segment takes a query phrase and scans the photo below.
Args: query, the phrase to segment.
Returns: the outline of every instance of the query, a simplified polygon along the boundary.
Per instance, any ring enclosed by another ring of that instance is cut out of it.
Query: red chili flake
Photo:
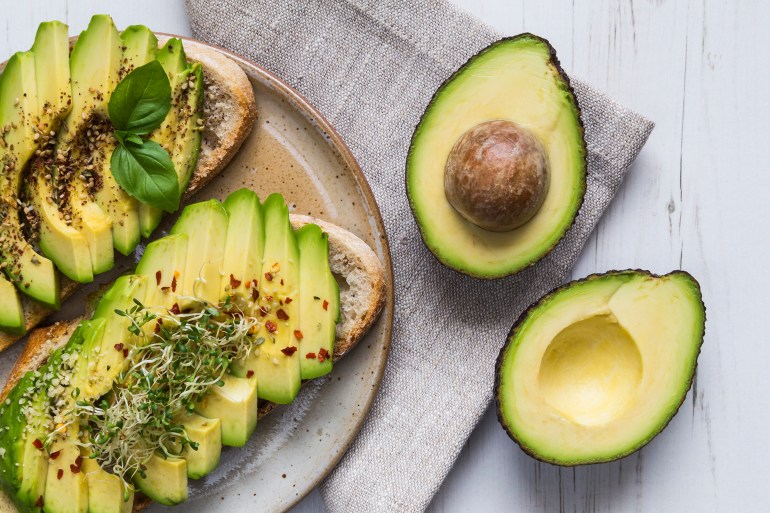
[[[257,279],[253,279],[252,281],[254,288],[257,288],[258,287],[258,283]]]
[[[39,496],[34,506],[40,508],[42,508],[44,505],[44,499],[42,495],[40,496]]]
[[[254,372],[253,370],[249,370],[246,374],[247,379],[248,378],[252,378],[254,376]]]
[[[316,354],[312,352],[310,352],[306,354],[306,358],[309,359],[314,359],[316,358]]]
[[[126,348],[124,349],[123,350],[123,354],[124,358],[128,356],[129,352],[130,351]]]
[[[154,329],[154,333],[157,334],[160,332],[161,328],[161,321],[159,320],[160,321],[156,322]]]
[[[273,277],[272,273],[268,272],[264,274],[265,278],[269,281],[272,281]]]
[[[278,309],[276,313],[277,318],[280,320],[288,320],[289,318],[288,314],[282,309]]]
[[[282,278],[280,281],[281,286],[282,285],[284,285],[284,281]]]
[[[167,293],[170,289],[170,287],[166,286],[162,287],[161,286],[161,291],[165,293]]]
[[[61,452],[61,450],[54,452],[50,454],[50,459],[52,460],[56,460],[59,456]]]
[[[257,288],[256,287],[252,289],[252,298],[255,302],[259,297],[259,293]]]
[[[170,310],[168,311],[172,314],[177,315],[181,313],[178,303],[174,303],[174,304]]]
[[[155,272],[156,284],[159,285],[160,285],[162,276],[162,274],[160,270],[159,270]]]
[[[244,285],[246,289],[250,289],[251,287],[252,282],[247,280]]]
[[[265,298],[267,301],[271,301],[273,300],[273,296],[269,295],[267,296],[265,296]]]
[[[241,285],[242,282],[236,279],[235,278],[233,274],[230,274],[230,284],[231,290],[233,290],[237,288]]]
[[[123,351],[124,347],[123,343],[118,343],[114,345],[115,350],[119,352],[122,351]]]
[[[176,272],[173,278],[172,277],[171,288],[172,292],[175,292],[177,287],[177,279]]]
[[[63,475],[63,469],[58,469],[57,474],[57,479],[60,480],[62,479]]]
[[[266,307],[265,306],[261,306],[260,309],[260,314],[263,318],[268,312],[268,311]]]
[[[328,351],[324,348],[321,348],[318,353],[318,358],[321,363],[325,361],[327,359],[329,359],[330,355]]]
[[[329,302],[326,300],[324,300],[323,303],[323,308],[324,310],[328,310]]]
[[[294,354],[297,350],[297,348],[293,346],[289,346],[291,347],[288,347],[281,349],[281,352],[287,356],[290,356]]]
[[[71,473],[76,474],[80,472],[80,468],[78,465],[72,464],[70,466]]]
[[[35,438],[32,443],[32,447],[33,447],[39,451],[42,451],[43,449],[43,442],[41,442],[39,438]]]
[[[295,330],[294,332],[294,336],[298,339],[303,339],[303,335],[301,331],[299,330]]]
[[[267,327],[268,332],[272,333],[276,331],[277,330],[277,326],[274,322],[270,321],[268,321],[265,323],[266,329]]]
[[[292,298],[288,297],[285,299],[285,303],[288,304],[289,304],[293,301]]]
[[[75,461],[75,463],[78,467],[82,466],[83,458],[82,456],[78,456]]]

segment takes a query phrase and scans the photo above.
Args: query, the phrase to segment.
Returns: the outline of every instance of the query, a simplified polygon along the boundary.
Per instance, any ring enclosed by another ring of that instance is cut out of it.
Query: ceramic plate
[[[291,507],[322,481],[345,452],[358,432],[372,402],[382,376],[390,343],[392,320],[392,281],[389,251],[380,214],[370,189],[356,161],[340,137],[323,117],[299,94],[270,73],[239,57],[223,50],[245,70],[253,87],[258,113],[254,129],[228,167],[191,201],[213,198],[224,199],[230,191],[243,187],[253,188],[263,199],[271,192],[281,192],[294,212],[311,215],[334,223],[354,233],[368,243],[378,255],[387,273],[388,299],[384,311],[370,333],[335,366],[330,376],[306,384],[293,404],[278,408],[259,422],[255,433],[245,448],[226,448],[216,471],[202,480],[190,481],[190,502],[177,509],[187,512],[240,511],[282,511]],[[57,317],[71,318],[82,313],[85,298],[98,284],[78,292]],[[4,381],[23,344],[19,343],[0,355],[0,380]],[[183,37],[186,45],[204,44]],[[99,282],[110,282],[118,270]],[[167,220],[163,226],[167,230],[174,220]],[[131,262],[123,262],[122,269],[130,268]],[[148,511],[165,509],[154,505]]]

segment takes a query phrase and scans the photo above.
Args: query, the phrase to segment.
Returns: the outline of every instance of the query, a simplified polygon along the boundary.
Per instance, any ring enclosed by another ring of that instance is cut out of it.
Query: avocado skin
[[[604,463],[621,459],[641,449],[665,429],[674,417],[683,403],[687,394],[683,394],[681,400],[677,406],[671,410],[670,417],[647,437],[634,446],[610,459],[597,459],[592,461],[570,462],[558,461],[544,458],[534,450],[518,439],[502,413],[501,404],[501,369],[506,351],[510,346],[511,341],[518,331],[520,326],[532,312],[561,292],[570,288],[575,285],[611,276],[645,276],[658,279],[671,276],[680,275],[685,277],[694,287],[700,300],[703,313],[703,322],[701,328],[703,336],[697,346],[697,350],[689,376],[686,392],[690,390],[694,379],[697,367],[697,361],[700,354],[705,336],[705,327],[707,314],[705,304],[702,299],[702,292],[699,282],[690,274],[683,270],[676,270],[664,275],[658,275],[644,269],[628,269],[626,270],[613,270],[603,273],[595,273],[578,280],[574,280],[553,289],[523,311],[513,325],[506,338],[506,342],[501,349],[495,364],[494,398],[496,414],[499,422],[510,438],[526,453],[537,460],[557,466],[568,467]]]
[[[458,273],[481,279],[489,280],[501,278],[511,274],[518,273],[540,261],[552,251],[569,231],[577,218],[577,214],[573,219],[571,224],[565,228],[561,238],[553,243],[540,258],[534,260],[512,273],[490,274],[481,274],[454,267],[439,256],[428,243],[428,236],[418,218],[414,201],[409,193],[408,178],[408,171],[415,146],[415,140],[425,116],[440,97],[445,87],[458,77],[462,75],[469,65],[478,57],[494,49],[503,43],[523,38],[536,40],[545,45],[549,51],[549,62],[557,72],[572,97],[580,134],[583,142],[583,148],[584,162],[581,183],[580,200],[576,212],[580,211],[584,202],[587,185],[587,147],[585,139],[585,130],[580,105],[569,78],[561,66],[554,48],[547,39],[527,32],[513,36],[502,38],[492,43],[472,56],[440,85],[431,98],[413,131],[408,150],[404,174],[408,200],[423,242],[433,256],[444,266]]]

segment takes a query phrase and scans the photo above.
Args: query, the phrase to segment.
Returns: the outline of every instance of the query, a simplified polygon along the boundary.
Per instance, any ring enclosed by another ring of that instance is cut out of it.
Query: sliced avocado
[[[118,83],[121,57],[121,38],[110,16],[97,14],[91,18],[87,29],[80,34],[70,56],[70,69],[72,89],[72,109],[58,135],[57,151],[68,154],[67,166],[59,166],[53,182],[64,187],[64,193],[59,201],[60,215],[70,216],[71,225],[83,234],[88,243],[94,275],[112,269],[114,261],[114,248],[112,240],[112,220],[93,199],[93,195],[104,182],[101,172],[106,149],[103,142],[111,137],[107,106],[112,92]],[[107,135],[100,140],[101,134]]]
[[[196,413],[208,419],[221,419],[221,427],[222,445],[240,447],[245,445],[256,427],[258,414],[257,399],[257,381],[256,377],[242,378],[227,374],[222,379],[224,385],[211,387],[210,391],[196,407]]]
[[[172,160],[178,176],[180,190],[186,190],[199,158],[202,139],[202,126],[199,122],[202,116],[204,95],[203,73],[201,64],[195,63],[177,76],[178,84],[172,99],[172,109],[176,110],[176,125],[174,133],[174,145],[171,151]]]
[[[331,372],[337,323],[340,315],[339,287],[331,271],[329,263],[328,236],[316,224],[308,224],[296,231],[296,236],[300,255],[299,266],[299,329],[294,335],[298,341],[301,376],[302,380],[315,378]]]
[[[223,260],[223,274],[220,286],[220,300],[229,295],[242,307],[256,302],[261,271],[262,259],[265,238],[262,208],[257,195],[253,191],[244,188],[231,193],[223,203],[228,216],[227,235]]]
[[[62,120],[71,109],[72,101],[70,82],[69,55],[69,41],[68,26],[58,21],[42,22],[38,28],[32,50],[35,56],[36,76],[41,78],[37,82],[38,109],[40,121],[38,128],[42,131],[48,132],[57,130]]]
[[[180,295],[194,298],[216,304],[220,299],[220,284],[228,222],[227,212],[219,201],[215,199],[186,206],[170,233],[174,235],[184,234],[195,243],[188,246],[185,268],[180,282],[181,288],[177,291]],[[190,299],[183,299],[183,303],[189,305]]]
[[[52,178],[52,171],[42,159],[37,159],[32,162],[27,180],[24,185],[25,197],[29,199],[40,219],[39,244],[43,253],[51,258],[62,273],[72,280],[81,283],[89,283],[93,281],[93,268],[88,243],[84,235],[63,218],[58,208],[56,199],[57,195]]]
[[[586,181],[586,149],[577,101],[549,42],[530,34],[523,34],[496,42],[475,55],[446,81],[434,95],[413,134],[406,165],[407,191],[411,207],[425,243],[441,262],[452,269],[477,277],[494,278],[512,274],[540,259],[554,247],[572,224],[582,202]],[[505,231],[494,231],[480,227],[455,208],[448,198],[457,193],[453,188],[447,189],[447,171],[456,162],[461,168],[464,163],[450,158],[471,133],[478,136],[468,140],[468,155],[481,157],[466,168],[469,183],[479,181],[480,187],[459,189],[459,196],[488,216],[496,216],[519,204],[532,216],[517,228],[504,227]],[[533,161],[545,165],[545,176],[531,183],[518,181],[525,176],[530,178]],[[501,127],[507,127],[512,137],[500,136]],[[497,194],[518,199],[506,202],[499,199]],[[526,168],[526,175],[505,174]],[[526,154],[518,151],[528,141]],[[542,202],[529,204],[535,196]],[[519,156],[533,156],[531,161]]]
[[[24,506],[31,507],[44,495],[48,463],[48,458],[42,449],[42,443],[51,428],[50,416],[48,412],[49,400],[41,385],[40,373],[28,372],[20,380],[10,393],[0,409],[0,425],[5,426],[0,432],[0,449],[2,453],[0,460],[0,483],[5,483],[9,493],[16,502]]]
[[[24,236],[17,203],[19,193],[22,170],[37,146],[39,137],[37,126],[39,115],[34,53],[30,52],[18,52],[10,58],[0,79],[0,157],[2,167],[0,184],[0,265],[8,278],[25,294],[52,308],[59,308],[59,279],[52,262],[35,251]]]
[[[87,373],[86,379],[80,380],[81,393],[79,399],[88,401],[96,399],[109,392],[118,374],[124,369],[129,347],[138,343],[143,339],[132,336],[128,329],[131,323],[128,317],[116,313],[116,310],[126,312],[135,306],[135,300],[141,303],[145,300],[148,278],[144,276],[124,275],[117,279],[100,300],[92,317],[93,322],[103,321],[100,337],[87,348],[88,336],[86,337],[78,364],[81,371]]]
[[[24,314],[22,305],[18,294],[13,284],[5,276],[0,274],[0,331],[17,334],[23,334],[25,330]]]
[[[134,491],[125,485],[119,477],[102,469],[98,462],[92,458],[84,457],[81,470],[86,477],[88,485],[88,513],[132,513],[134,499]]]
[[[497,417],[510,436],[528,453],[541,460],[560,465],[573,465],[611,461],[630,454],[645,445],[667,425],[681,404],[691,383],[704,334],[705,310],[697,282],[687,273],[678,271],[659,277],[644,271],[618,271],[569,283],[547,295],[522,315],[515,325],[498,359],[496,377]]]
[[[156,453],[145,464],[145,478],[138,475],[133,478],[139,490],[151,499],[163,505],[172,506],[186,501],[188,496],[186,460],[179,458],[165,458],[161,455]]]
[[[104,157],[100,160],[102,185],[95,195],[96,202],[111,219],[112,223],[113,242],[115,249],[125,255],[132,253],[140,241],[139,202],[134,198],[126,193],[115,180],[112,174],[110,165],[112,154],[116,146],[116,142],[110,139],[104,146]],[[134,25],[125,29],[121,35],[122,53],[120,68],[118,72],[121,79],[131,71],[155,59],[157,51],[157,38],[146,26]]]
[[[185,447],[182,456],[187,462],[187,473],[189,478],[198,479],[207,475],[217,467],[220,460],[222,445],[222,422],[217,418],[208,418],[193,413],[181,415],[179,421],[183,426],[188,437],[191,441],[197,444],[197,448]]]
[[[150,138],[166,149],[173,158],[173,152],[175,145],[175,130],[179,121],[177,105],[179,101],[178,97],[181,91],[180,79],[183,73],[188,67],[182,41],[177,38],[170,38],[162,48],[157,51],[157,59],[168,75],[172,92],[172,106],[162,124],[152,133]],[[143,237],[149,237],[160,223],[163,211],[149,205],[140,204],[140,222]],[[179,188],[183,191],[184,187]]]
[[[296,239],[289,220],[288,209],[281,194],[272,194],[265,201],[263,207],[266,237],[259,291],[259,304],[255,306],[253,314],[263,322],[256,334],[257,347],[242,361],[232,363],[232,373],[238,376],[247,376],[251,373],[255,374],[259,383],[259,398],[282,404],[289,404],[296,396],[301,385],[298,340],[294,333],[300,326],[299,309],[299,256]]]
[[[158,307],[171,308],[177,300],[176,295],[181,289],[182,274],[185,269],[188,250],[188,237],[185,233],[168,236],[153,242],[147,246],[137,267],[136,274],[146,276],[148,281],[144,304],[149,307]]]
[[[49,513],[87,513],[89,504],[88,485],[86,477],[82,470],[82,464],[84,459],[76,442],[79,428],[78,424],[71,424],[66,431],[66,436],[60,436],[51,444],[44,499],[44,512]]]
[[[78,399],[85,400],[94,399],[100,396],[92,396],[88,392],[93,389],[98,389],[102,383],[102,376],[97,376],[93,371],[95,366],[95,362],[101,353],[101,344],[104,337],[106,322],[105,318],[96,318],[83,321],[79,327],[83,336],[83,341],[78,351],[79,357],[70,379],[70,387],[74,390],[79,388],[80,392]]]

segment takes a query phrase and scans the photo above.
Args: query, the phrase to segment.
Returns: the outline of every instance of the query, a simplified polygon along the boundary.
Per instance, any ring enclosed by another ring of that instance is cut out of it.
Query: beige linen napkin
[[[436,88],[464,61],[502,35],[444,1],[310,0],[294,2],[263,0],[186,0],[194,36],[237,52],[278,75],[309,99],[339,131],[361,164],[381,209],[393,253],[396,300],[393,344],[381,389],[360,435],[321,489],[330,512],[420,511],[428,505],[492,398],[494,362],[512,323],[525,307],[565,280],[585,241],[621,184],[625,171],[641,149],[654,125],[579,80],[572,80],[582,112],[589,153],[587,196],[574,226],[549,257],[516,276],[496,281],[479,281],[443,268],[423,246],[405,194],[404,162],[412,130]]]

